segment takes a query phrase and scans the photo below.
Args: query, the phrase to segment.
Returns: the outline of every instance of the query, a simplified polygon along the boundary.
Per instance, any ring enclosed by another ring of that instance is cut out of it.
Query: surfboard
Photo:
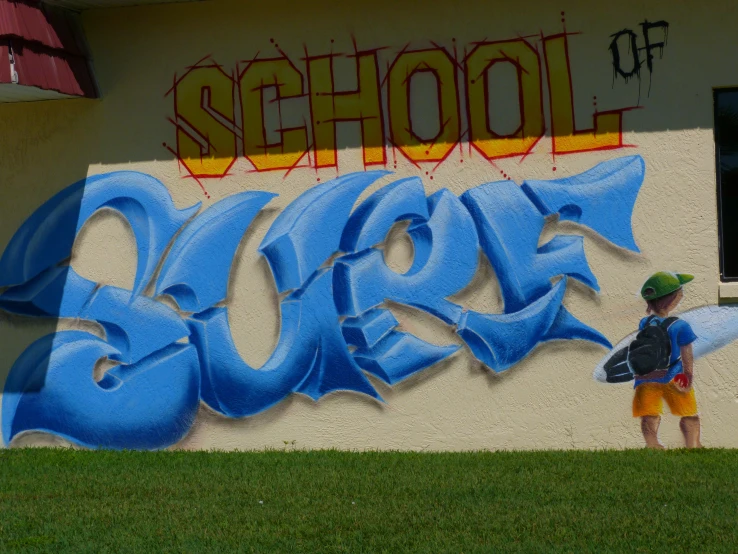
[[[675,315],[690,324],[698,338],[693,345],[694,358],[698,359],[720,349],[738,339],[738,306],[723,306],[711,305],[697,308]],[[597,381],[610,384],[619,383],[627,383],[635,377],[628,367],[626,359],[627,347],[636,337],[637,331],[628,335],[615,345],[596,367],[592,377]]]

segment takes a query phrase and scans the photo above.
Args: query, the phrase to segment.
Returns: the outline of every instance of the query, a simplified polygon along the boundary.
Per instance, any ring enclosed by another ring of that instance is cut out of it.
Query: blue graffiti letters
[[[281,304],[282,328],[277,347],[262,368],[256,369],[249,366],[240,358],[232,340],[225,309],[213,309],[189,319],[193,342],[199,349],[203,375],[203,400],[215,410],[231,417],[241,417],[256,414],[274,405],[293,392],[299,392],[316,399],[334,390],[349,390],[379,397],[350,355],[342,336],[332,295],[332,269],[319,271],[305,286],[288,296]]]
[[[156,284],[156,295],[167,294],[173,297],[184,311],[201,312],[225,300],[232,261],[242,237],[256,216],[275,195],[261,192],[245,192],[230,197],[217,203],[205,211],[184,229],[175,242],[164,264]]]
[[[175,443],[185,435],[194,421],[199,401],[199,371],[195,349],[189,345],[174,344],[133,365],[115,367],[97,384],[92,377],[92,369],[97,360],[117,353],[106,342],[88,333],[65,331],[40,339],[24,352],[13,367],[8,378],[12,389],[6,385],[2,407],[3,437],[6,443],[19,433],[30,430],[51,432],[86,447],[152,449]]]
[[[92,214],[103,207],[118,211],[130,224],[135,237],[138,250],[138,264],[134,287],[134,294],[140,294],[148,283],[162,255],[175,233],[199,208],[199,204],[184,210],[176,210],[166,187],[159,181],[150,176],[135,172],[118,172],[91,177],[76,183],[53,197],[32,214],[16,233],[0,258],[0,287],[25,283],[45,270],[56,265],[69,257],[77,234]]]
[[[461,316],[462,308],[444,300],[470,284],[475,273],[478,261],[478,242],[474,222],[458,198],[444,189],[427,198],[429,217],[425,220],[413,220],[408,232],[415,246],[415,256],[412,267],[404,274],[398,274],[385,265],[383,252],[376,248],[369,248],[361,252],[341,257],[336,262],[336,273],[335,277],[336,297],[341,315],[357,315],[389,299],[421,308],[449,323],[456,323]]]
[[[629,221],[646,171],[642,158],[634,155],[605,162],[578,176],[550,181],[525,181],[521,187],[509,181],[485,183],[456,196],[445,188],[427,196],[420,178],[399,179],[381,186],[353,209],[362,192],[390,174],[384,170],[349,174],[311,188],[288,205],[274,220],[258,250],[268,261],[280,300],[281,331],[273,352],[261,367],[252,367],[240,357],[229,326],[228,283],[239,244],[275,194],[251,190],[225,198],[198,214],[199,205],[177,210],[165,185],[145,174],[122,172],[90,177],[60,192],[32,214],[14,235],[0,259],[0,310],[36,318],[73,318],[97,323],[104,332],[60,331],[33,342],[12,366],[2,396],[2,435],[6,445],[22,432],[50,432],[85,447],[157,449],[177,444],[191,428],[201,402],[226,417],[239,418],[261,413],[295,393],[317,400],[335,391],[348,391],[383,401],[369,376],[392,386],[451,356],[463,348],[492,371],[502,372],[517,364],[543,341],[582,339],[610,347],[604,335],[569,314],[562,301],[571,278],[598,292],[599,286],[585,256],[583,235],[558,235],[539,246],[546,219],[553,216],[585,226],[614,246],[638,251]],[[68,264],[75,238],[87,220],[100,209],[116,210],[129,222],[136,240],[138,259],[133,290],[101,285],[80,277]],[[477,271],[481,253],[489,260],[498,278],[504,304],[503,313],[479,313],[452,301],[452,297],[470,285]],[[454,328],[459,344],[433,345],[403,330],[386,303],[395,302],[422,310]],[[412,265],[404,274],[393,271],[384,260],[383,243],[393,224],[404,220],[415,250]],[[110,368],[96,379],[93,370],[104,360]],[[163,294],[176,301],[179,312],[161,302]]]
[[[265,237],[259,249],[265,255],[272,269],[279,292],[298,288],[338,249],[342,233],[354,204],[361,193],[377,179],[388,173],[383,171],[368,172],[348,175],[312,188],[289,205],[277,218]],[[320,238],[316,240],[316,229]]]

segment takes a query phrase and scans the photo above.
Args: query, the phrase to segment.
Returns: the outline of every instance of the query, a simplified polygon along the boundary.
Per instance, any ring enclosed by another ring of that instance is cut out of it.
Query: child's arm
[[[688,344],[680,347],[681,358],[683,370],[683,374],[679,374],[673,379],[677,384],[684,389],[688,389],[692,386],[693,376],[694,361],[692,344]]]

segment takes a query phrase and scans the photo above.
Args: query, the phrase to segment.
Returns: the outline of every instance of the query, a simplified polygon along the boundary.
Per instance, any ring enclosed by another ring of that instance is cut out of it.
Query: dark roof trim
[[[79,29],[76,23],[75,14],[60,9],[43,6],[38,2],[27,0],[20,1],[2,0],[0,4],[0,38],[14,38],[39,44],[48,48],[62,50],[70,54],[83,56],[85,52],[84,43],[79,40]]]
[[[23,86],[29,86],[73,96],[93,98],[98,96],[93,75],[85,48],[83,35],[74,13],[67,10],[45,6],[35,0],[0,0],[0,83],[11,83]]]

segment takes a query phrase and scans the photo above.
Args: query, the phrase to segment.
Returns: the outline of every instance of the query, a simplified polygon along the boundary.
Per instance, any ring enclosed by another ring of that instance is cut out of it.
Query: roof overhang
[[[98,98],[98,92],[83,31],[76,12],[80,10],[189,1],[194,0],[0,0],[0,103],[46,100],[69,98]]]

